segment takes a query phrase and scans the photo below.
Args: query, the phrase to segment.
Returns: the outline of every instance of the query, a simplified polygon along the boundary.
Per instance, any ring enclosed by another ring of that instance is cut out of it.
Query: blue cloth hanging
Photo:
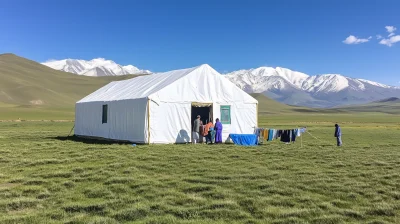
[[[231,138],[235,145],[252,146],[254,146],[258,144],[258,139],[257,135],[253,134],[230,134],[229,137]]]
[[[273,129],[269,129],[268,141],[272,141],[274,136],[274,130]]]

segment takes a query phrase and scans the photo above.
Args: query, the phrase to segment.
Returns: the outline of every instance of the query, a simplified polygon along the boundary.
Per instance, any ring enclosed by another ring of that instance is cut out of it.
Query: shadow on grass
[[[126,145],[135,144],[127,141],[112,140],[106,139],[89,138],[81,137],[74,135],[72,136],[64,136],[48,137],[48,139],[51,139],[61,141],[69,141],[78,142],[86,144],[97,144],[110,145],[115,144]]]

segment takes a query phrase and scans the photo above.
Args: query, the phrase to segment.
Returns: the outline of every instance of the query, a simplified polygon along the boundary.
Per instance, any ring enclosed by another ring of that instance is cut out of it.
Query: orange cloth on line
[[[214,123],[210,122],[206,125],[205,124],[205,128],[204,131],[203,136],[207,136],[210,128],[215,126],[212,124]]]
[[[263,132],[263,139],[266,140],[268,139],[269,131],[270,130],[264,129]]]

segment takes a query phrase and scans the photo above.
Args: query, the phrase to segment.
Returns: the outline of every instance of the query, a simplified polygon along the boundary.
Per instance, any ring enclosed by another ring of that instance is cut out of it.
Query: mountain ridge
[[[332,107],[350,104],[360,104],[391,97],[400,97],[400,87],[391,86],[363,79],[358,79],[352,78],[338,74],[324,74],[311,76],[301,72],[279,67],[261,67],[256,69],[240,70],[225,74],[226,78],[248,93],[262,93],[271,98],[285,104],[312,107]]]
[[[224,75],[227,79],[235,84],[240,88],[249,93],[261,93],[276,101],[289,105],[317,108],[325,108],[356,104],[363,104],[380,100],[392,97],[400,97],[400,87],[386,85],[369,80],[352,78],[338,74],[324,74],[311,76],[301,72],[281,67],[260,67],[253,69],[244,69],[225,74]],[[152,72],[145,70],[141,70],[132,65],[121,66],[113,61],[102,58],[97,58],[89,61],[74,59],[66,59],[42,63],[49,67],[58,70],[64,71],[82,76],[105,77],[114,77],[118,76],[122,77],[127,74],[148,74]],[[40,103],[40,101],[32,101],[32,103]]]
[[[102,58],[94,58],[96,59],[89,60],[75,59],[71,59],[53,60],[42,63],[40,63],[56,70],[63,71],[80,75],[87,76],[92,76],[96,77],[109,76],[133,75],[138,74],[151,74],[150,70],[142,70],[132,65],[125,65],[127,66],[120,65],[111,60],[109,60]]]

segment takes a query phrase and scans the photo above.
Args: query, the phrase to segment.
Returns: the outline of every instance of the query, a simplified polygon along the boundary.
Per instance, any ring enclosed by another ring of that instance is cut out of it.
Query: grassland
[[[68,105],[73,106],[75,102],[83,96],[92,92],[110,81],[102,78],[98,79],[91,77],[80,76],[55,70],[30,60],[11,54],[2,54],[0,57],[0,102],[12,105],[23,105],[48,106],[55,107]]]
[[[239,147],[232,145],[166,145],[141,145],[134,147],[128,144],[113,144],[105,142],[82,141],[72,138],[65,138],[73,124],[69,122],[40,122],[0,123],[0,223],[329,223],[400,223],[400,143],[398,139],[400,132],[400,117],[388,115],[351,115],[320,114],[312,116],[302,115],[263,116],[260,120],[264,126],[280,126],[285,127],[306,126],[318,140],[307,134],[303,136],[303,147],[297,142],[288,146],[276,141],[257,147]],[[332,124],[338,120],[342,121],[344,147],[333,147],[335,140],[332,136]]]
[[[303,135],[303,147],[298,143],[286,145],[276,141],[257,147],[239,147],[232,145],[163,145],[141,145],[134,147],[128,144],[113,144],[108,142],[84,141],[74,138],[65,138],[73,126],[73,122],[0,122],[0,223],[329,223],[400,223],[400,155],[398,138],[400,130],[399,106],[393,102],[378,102],[374,104],[326,110],[287,106],[274,101],[260,94],[253,94],[259,102],[260,123],[266,127],[295,127],[306,126],[316,139],[309,134]],[[73,75],[53,70],[34,62],[10,54],[0,55],[0,120],[74,120],[74,102],[108,82],[129,77],[94,78]],[[334,147],[333,126],[336,121],[342,125],[344,146],[340,148]]]

